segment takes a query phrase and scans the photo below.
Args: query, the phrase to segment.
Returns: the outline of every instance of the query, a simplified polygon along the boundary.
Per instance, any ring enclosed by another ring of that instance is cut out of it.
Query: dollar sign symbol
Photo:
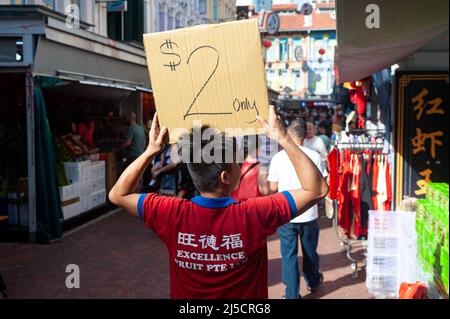
[[[170,64],[165,64],[162,66],[170,67],[171,71],[176,71],[176,67],[181,63],[181,56],[176,53],[170,51],[173,51],[174,47],[178,48],[178,45],[174,42],[169,39],[165,39],[167,40],[160,46],[160,50],[162,54],[166,55],[170,55],[173,56],[173,60],[168,63]]]

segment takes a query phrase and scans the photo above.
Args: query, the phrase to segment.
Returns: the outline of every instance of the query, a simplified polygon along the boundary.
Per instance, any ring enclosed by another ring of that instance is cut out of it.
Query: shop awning
[[[350,81],[359,80],[401,61],[425,45],[444,32],[448,34],[449,0],[358,0],[337,0],[337,33],[338,45],[336,56],[336,77],[339,83]],[[377,5],[379,9],[380,23],[378,28],[367,28],[366,19],[373,11],[366,12],[366,8],[372,4]]]
[[[33,73],[37,75],[56,77],[63,79],[76,81],[85,84],[128,90],[150,92],[150,83],[147,67],[139,64],[131,63],[80,49],[49,40],[42,36],[39,39],[36,51]]]

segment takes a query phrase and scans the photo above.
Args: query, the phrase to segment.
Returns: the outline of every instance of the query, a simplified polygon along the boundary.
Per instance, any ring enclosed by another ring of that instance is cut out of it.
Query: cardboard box
[[[267,120],[269,102],[264,67],[261,42],[257,18],[218,24],[203,25],[170,31],[144,35],[144,42],[155,102],[161,126],[166,126],[169,130],[170,142],[175,143],[183,132],[190,130],[193,126],[206,125],[220,129],[221,131],[254,129],[253,134],[257,133],[260,128],[256,120],[257,113]],[[231,133],[233,135],[244,135],[253,133],[243,131]]]
[[[79,200],[69,205],[63,206],[62,205],[63,219],[66,220],[79,215],[81,212],[81,204]]]
[[[70,184],[79,183],[81,183],[89,181],[89,176],[87,171],[89,166],[91,162],[89,161],[83,161],[81,162],[64,162],[64,167],[66,176]]]
[[[60,198],[61,202],[62,202],[79,197],[79,183],[73,183],[75,184],[71,184],[64,186],[60,186],[59,188]]]
[[[89,208],[90,209],[97,207],[104,204],[106,201],[106,190],[104,189],[90,195],[90,199]]]

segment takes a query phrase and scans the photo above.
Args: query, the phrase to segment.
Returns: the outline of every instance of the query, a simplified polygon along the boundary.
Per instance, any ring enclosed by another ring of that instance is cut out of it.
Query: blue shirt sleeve
[[[291,213],[292,219],[296,217],[297,217],[297,210],[294,198],[293,197],[289,191],[283,191],[282,193],[286,198],[289,204],[291,211]]]

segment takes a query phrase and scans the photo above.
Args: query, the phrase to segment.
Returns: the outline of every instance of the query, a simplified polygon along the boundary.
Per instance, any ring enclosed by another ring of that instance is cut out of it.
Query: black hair
[[[324,128],[326,132],[325,133],[326,136],[331,137],[332,133],[331,128],[331,123],[330,125],[329,121],[323,121],[318,124],[318,127],[320,127]]]
[[[232,168],[232,164],[235,160],[236,148],[236,141],[233,137],[229,137],[222,133],[207,126],[203,126],[200,128],[193,128],[190,134],[182,136],[181,141],[180,155],[182,160],[186,164],[193,183],[199,192],[213,192],[218,186],[220,174],[224,171],[230,172]],[[204,155],[211,156],[212,161],[208,163],[204,161]],[[204,138],[205,132],[207,133],[207,138]],[[184,152],[189,152],[187,157]],[[196,145],[197,142],[201,145]]]

